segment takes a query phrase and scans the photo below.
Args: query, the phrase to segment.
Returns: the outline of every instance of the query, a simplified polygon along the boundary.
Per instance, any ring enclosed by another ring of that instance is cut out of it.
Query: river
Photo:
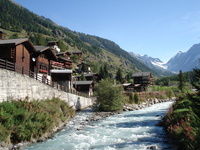
[[[78,112],[74,118],[70,120],[66,127],[45,142],[38,143],[32,144],[25,148],[25,150],[119,150],[145,150],[151,146],[155,146],[159,149],[164,150],[170,150],[175,149],[169,140],[167,139],[162,127],[156,126],[156,124],[160,121],[162,116],[166,113],[167,109],[171,106],[172,102],[166,102],[153,105],[149,107],[139,110],[126,112],[108,117],[98,121],[92,121],[85,123],[85,120],[92,114],[91,110],[87,110]]]

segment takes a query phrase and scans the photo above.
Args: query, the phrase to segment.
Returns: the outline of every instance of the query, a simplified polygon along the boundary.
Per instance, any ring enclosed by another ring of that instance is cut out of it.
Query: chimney
[[[4,40],[5,38],[5,36],[7,33],[1,30],[0,31],[0,40]]]

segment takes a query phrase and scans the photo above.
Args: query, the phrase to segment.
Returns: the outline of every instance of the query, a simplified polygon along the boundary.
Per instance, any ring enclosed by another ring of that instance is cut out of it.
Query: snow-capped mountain
[[[164,65],[166,64],[164,63],[158,58],[154,58],[147,55],[142,56],[138,54],[136,54],[132,52],[128,53],[133,57],[137,58],[138,60],[142,62],[149,67],[158,73],[158,74],[166,76],[172,75],[172,72],[171,71],[166,68],[168,67]]]
[[[172,75],[172,71],[173,73],[177,73],[181,70],[184,72],[190,71],[194,68],[200,68],[200,44],[195,44],[186,52],[182,52],[180,51],[166,63],[164,63],[158,58],[156,58],[150,57],[146,55],[142,56],[138,54],[135,54],[131,52],[129,53],[131,56],[136,58],[148,66],[161,75],[163,75],[167,76]]]
[[[180,51],[166,63],[166,65],[168,68],[170,70],[174,72],[179,72],[181,70],[184,72],[190,71],[194,68],[196,68],[194,67],[200,68],[200,44],[196,44],[194,45],[186,52],[182,52]]]

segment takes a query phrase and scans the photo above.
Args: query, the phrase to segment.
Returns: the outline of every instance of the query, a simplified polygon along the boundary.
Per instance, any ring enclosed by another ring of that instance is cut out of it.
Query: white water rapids
[[[84,125],[86,118],[91,115],[91,111],[84,111],[80,112],[69,122],[65,128],[56,134],[50,139],[44,142],[32,144],[25,148],[27,150],[119,150],[144,150],[151,146],[156,146],[162,150],[166,149],[170,150],[173,149],[173,145],[169,142],[165,135],[162,127],[156,126],[156,124],[160,121],[162,116],[166,113],[167,109],[171,106],[172,102],[167,102],[163,103],[159,103],[143,109],[134,111],[124,112],[121,114],[116,115],[105,118],[99,121],[91,121]]]

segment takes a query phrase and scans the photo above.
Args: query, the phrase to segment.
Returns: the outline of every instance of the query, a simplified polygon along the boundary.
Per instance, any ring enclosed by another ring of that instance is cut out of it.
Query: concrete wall
[[[51,87],[33,79],[28,77],[29,76],[19,74],[14,72],[3,69],[0,69],[0,102],[6,101],[12,99],[16,100],[23,99],[27,97],[31,100],[35,99],[36,100],[40,100],[49,98],[50,99],[54,97],[57,97],[67,102],[71,106],[72,106],[76,109],[82,109],[86,107],[90,106],[93,104],[93,100],[91,98],[87,98],[64,92]]]

